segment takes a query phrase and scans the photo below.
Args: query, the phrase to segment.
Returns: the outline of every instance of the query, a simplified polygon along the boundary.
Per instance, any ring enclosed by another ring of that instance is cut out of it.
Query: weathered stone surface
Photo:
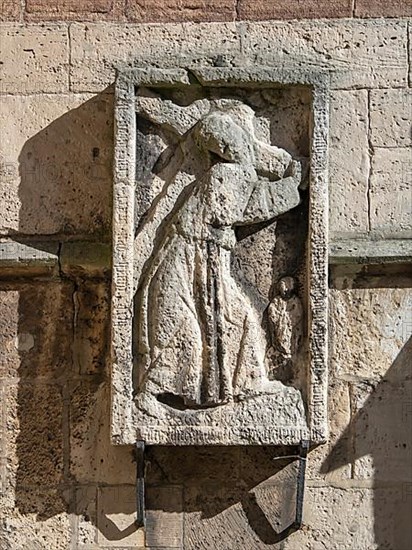
[[[247,23],[233,24],[229,23],[193,24],[159,26],[153,25],[140,26],[124,25],[88,25],[74,24],[71,29],[72,55],[72,86],[75,91],[101,90],[114,80],[114,67],[123,64],[137,66],[154,64],[162,66],[230,64],[242,65],[273,65],[278,66],[299,63],[305,68],[323,67],[332,71],[332,86],[336,88],[379,87],[406,86],[408,76],[408,62],[406,40],[407,22],[386,20],[360,21],[339,21]],[[111,47],[115,41],[116,49]]]
[[[168,65],[172,67],[179,66],[179,59],[185,64],[200,58],[208,59],[227,55],[240,54],[240,38],[236,24],[219,24],[180,25],[174,24],[161,26],[153,25],[138,26],[134,25],[104,25],[90,24],[86,26],[81,24],[72,24],[71,31],[72,54],[71,59],[72,70],[71,83],[73,91],[100,91],[113,82],[115,77],[115,67],[121,66]],[[116,42],[116,49],[112,47]]]
[[[277,146],[283,131],[276,134],[276,145],[268,131],[273,120],[291,118],[280,108],[283,91],[276,89],[237,90],[233,95],[216,90],[208,95],[197,88],[166,89],[166,99],[150,87],[127,97],[127,78],[134,86],[134,72],[120,77],[117,86],[119,97],[116,114],[114,273],[113,321],[114,387],[114,440],[125,443],[141,438],[150,444],[196,444],[296,443],[307,437],[302,397],[293,381],[294,372],[311,379],[317,359],[313,358],[308,372],[298,367],[309,344],[303,337],[306,317],[298,284],[308,289],[308,279],[301,264],[301,281],[272,274],[273,265],[268,267],[270,283],[265,291],[258,280],[249,281],[242,271],[242,260],[236,257],[237,242],[260,230],[262,225],[296,209],[302,200],[299,189],[307,186],[304,161],[295,160],[291,153]],[[309,129],[299,149],[292,151],[298,159],[313,154],[311,209],[322,223],[323,193],[318,178],[322,181],[323,156],[326,147],[324,113],[326,108],[320,97],[315,105],[317,121],[313,138],[320,148],[308,153]],[[323,301],[322,279],[322,225],[316,234],[312,229],[311,252],[315,277],[319,277],[319,286],[315,291]],[[270,244],[274,257],[290,257],[281,250],[282,225],[277,225]],[[135,226],[131,226],[133,205],[128,195],[136,184]],[[133,328],[127,313],[134,292],[135,315]],[[302,234],[292,249],[302,250],[306,236]],[[233,83],[233,69],[218,72]],[[293,73],[284,78],[296,78],[300,89],[304,76]],[[282,370],[289,375],[289,386],[281,383]],[[251,82],[258,83],[261,73],[248,74]],[[309,407],[322,402],[322,388],[318,395]],[[135,357],[134,373],[130,373],[130,353]],[[133,124],[135,108],[138,114],[137,131]],[[136,175],[133,148],[137,139]],[[261,253],[250,247],[250,256]],[[299,251],[292,265],[299,265]],[[184,92],[190,100],[181,104]],[[313,439],[319,438],[313,425]],[[159,85],[165,90],[163,76]],[[316,343],[317,354],[323,347]],[[134,249],[133,265],[129,260]],[[313,415],[322,418],[320,410]],[[143,71],[136,71],[139,80]]]
[[[9,509],[5,509],[0,504],[0,545],[3,550],[44,550],[53,548],[53,550],[67,550],[70,544],[72,534],[71,529],[70,516],[67,512],[67,505],[61,492],[56,489],[26,487],[22,493],[23,500],[19,500],[16,507]]]
[[[0,274],[3,278],[5,271],[9,274],[12,270],[15,274],[27,270],[31,273],[58,274],[58,261],[59,243],[47,242],[39,242],[21,243],[11,240],[0,242]]]
[[[371,142],[374,147],[406,147],[412,145],[412,130],[411,126],[412,112],[412,91],[407,89],[401,90],[372,90],[370,98],[370,112]]]
[[[409,86],[412,86],[412,25],[409,21],[408,28],[408,32],[407,45],[408,49],[409,67]]]
[[[275,19],[292,19],[315,18],[319,19],[326,18],[349,17],[352,15],[352,4],[351,0],[323,0],[319,1],[313,0],[308,0],[303,3],[298,0],[287,1],[283,0],[240,0],[237,10],[240,19],[256,20]]]
[[[383,233],[387,237],[393,236],[410,238],[412,234],[412,187],[411,148],[388,149],[384,148],[375,148],[372,160],[372,170],[370,184],[370,221],[372,230]]]
[[[271,64],[286,64],[296,60],[306,67],[324,67],[331,70],[331,88],[346,89],[364,87],[369,88],[378,87],[405,86],[407,82],[407,55],[405,37],[407,21],[376,20],[366,21],[346,20],[344,25],[339,21],[329,21],[278,23],[248,23],[245,28],[245,37],[243,43],[244,50],[255,63],[266,65]]]
[[[30,234],[77,233],[106,233],[110,223],[111,212],[110,205],[112,175],[113,111],[111,94],[95,96],[53,95],[3,96],[0,106],[0,118],[2,126],[11,128],[2,142],[1,160],[3,167],[0,184],[1,203],[4,207],[1,218],[1,230],[3,234],[16,233]]]
[[[412,5],[410,0],[391,0],[389,3],[384,0],[356,0],[355,7],[355,16],[360,17],[408,17],[412,16]]]
[[[2,382],[2,394],[4,401],[6,424],[1,427],[4,434],[7,470],[6,485],[14,488],[15,507],[23,509],[27,506],[25,491],[25,487],[52,487],[62,482],[63,476],[63,404],[61,387],[53,384],[44,384],[32,385],[21,383],[19,386]]]
[[[145,541],[148,548],[158,548],[179,549],[183,547],[183,526],[184,522],[183,509],[183,492],[181,487],[166,486],[164,487],[152,487],[148,488],[147,497],[147,505],[148,509],[146,519],[146,537]]]
[[[332,290],[331,313],[333,335],[333,343],[331,359],[335,364],[337,375],[342,378],[360,377],[378,380],[382,378],[395,360],[401,348],[410,337],[412,332],[412,320],[411,315],[412,293],[410,289],[376,288],[378,289],[358,289]]]
[[[373,549],[379,548],[375,540],[373,513],[374,495],[372,490],[352,488],[350,490],[326,487],[307,487],[304,510],[305,529],[294,534],[283,543],[286,550],[322,550],[326,548],[335,548],[336,550]]]
[[[406,378],[410,361],[411,344],[406,344],[397,356],[381,382],[372,384],[364,382],[354,385],[352,391],[352,407],[353,413],[352,430],[354,435],[353,440],[353,478],[358,479],[373,479],[375,484],[384,483],[412,484],[412,472],[410,466],[410,459],[412,447],[412,406],[410,398],[412,390],[412,382]],[[412,315],[409,320],[409,330],[412,334]]]
[[[74,313],[75,325],[74,330],[73,353],[74,371],[79,374],[103,374],[109,365],[110,333],[110,291],[109,284],[93,280],[84,280],[77,288],[73,294]]]
[[[98,490],[97,523],[97,541],[98,547],[111,548],[124,548],[130,547],[135,548],[144,547],[145,544],[144,533],[142,529],[138,529],[136,523],[136,490],[134,485],[125,486],[103,487]]]
[[[334,91],[331,96],[330,115],[330,152],[329,163],[330,185],[330,229],[332,236],[343,232],[348,233],[360,231],[367,231],[369,227],[368,212],[368,180],[370,167],[368,137],[368,96],[365,90],[358,91]]]
[[[82,241],[68,242],[62,244],[60,254],[60,267],[62,272],[66,275],[77,277],[109,277],[111,268],[111,246],[105,243]]]
[[[70,285],[62,295],[51,282],[30,282],[32,290],[13,280],[24,273],[10,265],[0,276],[12,279],[0,317],[2,383],[0,390],[0,547],[10,550],[129,547],[142,542],[127,543],[134,517],[132,498],[135,470],[131,447],[117,455],[108,445],[109,392],[98,390],[104,365],[106,294],[96,287],[81,284],[75,296]],[[409,550],[411,537],[412,485],[410,478],[410,354],[401,351],[400,323],[410,324],[404,312],[412,307],[401,300],[392,285],[410,286],[409,280],[382,276],[371,282],[365,275],[371,270],[355,266],[351,276],[340,279],[339,306],[333,314],[340,357],[334,353],[329,370],[337,369],[342,379],[332,379],[329,389],[330,443],[310,452],[304,529],[280,544],[293,550],[353,550],[382,548]],[[273,460],[279,450],[243,447],[223,448],[148,447],[147,477],[157,488],[148,487],[148,541],[174,547],[184,520],[186,539],[195,548],[279,548],[272,529],[277,527],[279,507],[285,516],[293,502],[294,484],[280,490],[272,478],[281,460]],[[409,48],[412,44],[410,21],[357,21],[251,24],[252,48],[266,47],[261,60],[301,58],[310,69],[313,59],[326,67],[345,67],[334,77],[334,85],[367,88],[378,86],[370,92],[372,144],[375,149],[374,168],[386,164],[372,198],[381,219],[372,240],[351,245],[358,259],[393,261],[406,239],[380,240],[398,229],[386,219],[403,222],[395,206],[393,216],[384,204],[397,204],[398,182],[410,180],[407,122],[403,120],[406,77],[407,24],[409,28]],[[87,129],[75,134],[79,146],[64,151],[65,114],[91,97],[58,95],[53,99],[65,108],[48,107],[57,84],[67,89],[67,59],[47,43],[62,26],[19,26],[7,54],[12,86],[4,90],[8,93],[51,93],[22,100],[3,95],[2,102],[11,113],[2,120],[1,207],[2,233],[20,231],[19,164],[15,161],[25,144],[61,116],[64,120],[44,146],[43,165],[58,142],[60,163],[79,161],[79,174],[92,147],[107,145],[107,156],[112,152],[111,131],[92,108]],[[248,58],[244,23],[236,25],[73,25],[73,90],[100,90],[113,81],[113,65],[120,61],[162,65],[162,50],[167,64],[209,64],[244,64]],[[95,190],[82,222],[73,222],[85,206],[57,202],[44,210],[40,198],[34,198],[39,180],[34,180],[24,199],[33,205],[29,222],[23,207],[21,233],[37,225],[37,231],[82,233],[75,238],[97,240],[95,232],[110,224],[110,163],[103,191]],[[265,274],[272,261],[264,246],[277,230],[268,228],[242,240],[242,257],[248,278],[270,294],[271,282]],[[341,91],[339,101],[353,104],[356,117],[349,117],[346,135],[367,138],[358,114],[363,108],[364,90]],[[60,394],[60,387],[45,383],[71,375],[73,332],[77,327],[83,375]],[[288,110],[289,128],[305,118],[307,100],[297,93],[287,104],[276,95],[274,104]],[[288,134],[272,121],[272,130],[282,142],[277,144],[296,156],[306,132]],[[99,500],[106,503],[97,525],[97,485],[128,487],[118,500],[125,504],[112,505],[113,491]],[[345,153],[339,161],[351,177],[359,166],[358,152],[345,139]],[[88,221],[93,214],[92,204],[107,204],[106,222]],[[85,276],[89,261],[72,255],[73,247],[69,255],[78,275]],[[69,412],[66,405],[73,389],[71,420],[73,461],[69,468]],[[90,179],[78,177],[78,196],[85,202]],[[17,48],[23,34],[29,38],[23,49],[35,49],[37,59]],[[260,117],[257,132],[266,140],[270,129]],[[407,162],[406,177],[399,177],[398,160]],[[72,297],[79,297],[77,322],[73,317]],[[10,143],[22,128],[21,143],[14,150]],[[258,262],[249,251],[254,245],[263,251]],[[293,247],[287,238],[279,245],[282,253]],[[36,250],[45,262],[52,260],[44,248]],[[351,289],[347,286],[379,286],[380,290]],[[345,113],[344,107],[332,121],[332,128]],[[389,1],[379,9],[392,9],[399,4]],[[72,276],[69,260],[65,261],[65,275]],[[283,260],[273,266],[281,272],[287,264]],[[54,176],[47,189],[54,194]],[[53,65],[60,71],[53,75],[48,70]],[[398,200],[406,205],[406,193]],[[348,200],[344,207],[356,209]],[[40,205],[37,222],[35,204]],[[391,377],[398,370],[400,379]]]
[[[175,21],[229,21],[235,19],[236,16],[234,0],[211,0],[207,4],[202,0],[168,0],[164,1],[154,0],[128,0],[126,12],[128,19],[139,23],[156,22],[169,23]]]
[[[410,239],[347,239],[331,241],[329,249],[329,264],[336,264],[345,265],[352,264],[377,264],[412,263],[412,240]]]
[[[75,531],[76,535],[73,542],[76,549],[83,550],[95,546],[97,538],[97,486],[81,486],[76,489],[75,494],[75,505],[74,509],[76,517],[75,520]]]
[[[4,94],[9,93],[34,93],[63,92],[68,91],[69,79],[68,74],[69,48],[67,27],[60,25],[47,25],[42,27],[17,25],[9,24],[2,27],[2,45],[0,58],[1,62],[1,79],[0,92]],[[15,63],[18,58],[19,63]]]
[[[347,430],[351,420],[351,412],[350,389],[349,384],[345,381],[336,379],[334,371],[331,375],[331,379],[328,390],[328,405],[329,437],[327,443],[318,447],[310,452],[307,463],[306,476],[307,480],[315,480],[333,484],[351,478],[351,469],[353,458],[351,436]],[[331,362],[331,369],[335,370],[337,366],[335,362]],[[331,337],[334,338],[333,332]]]
[[[127,446],[117,447],[110,444],[110,396],[109,389],[106,384],[100,384],[83,378],[78,383],[72,383],[70,393],[70,472],[79,483],[101,482],[115,485],[133,483],[135,479],[135,470],[133,448]]]
[[[46,0],[28,0],[26,3],[25,20],[30,22],[57,21],[122,21],[126,20],[125,9],[126,0],[59,0],[51,3]]]
[[[21,15],[22,9],[22,3],[18,0],[3,0],[0,5],[0,21],[12,21],[19,20]]]
[[[2,313],[0,318],[3,328],[0,338],[1,346],[0,362],[1,366],[0,373],[0,378],[18,378],[31,380],[46,379],[58,379],[71,368],[71,351],[72,317],[73,313],[72,302],[72,288],[70,284],[48,283],[40,283],[14,284],[4,282],[1,287],[0,296]]]

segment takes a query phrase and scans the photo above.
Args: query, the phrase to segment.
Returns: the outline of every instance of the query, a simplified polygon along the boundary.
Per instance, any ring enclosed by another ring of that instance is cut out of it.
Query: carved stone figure
[[[259,316],[250,298],[233,278],[230,266],[231,251],[236,245],[235,227],[267,222],[297,206],[300,202],[299,187],[301,180],[300,164],[285,150],[267,144],[256,137],[253,123],[254,111],[239,101],[230,100],[200,101],[192,103],[190,107],[180,107],[151,95],[140,99],[140,113],[153,122],[165,125],[179,137],[179,151],[182,171],[186,161],[197,164],[194,177],[176,198],[172,209],[156,231],[152,254],[143,267],[136,292],[136,356],[138,393],[149,392],[161,402],[180,410],[208,408],[260,395],[278,393],[283,384],[268,379],[265,364],[265,352],[268,344]],[[302,314],[295,297],[288,296],[294,285],[284,279],[285,292],[270,305],[270,317],[275,328],[276,341],[286,355],[291,355],[294,349],[293,318]]]
[[[291,277],[284,277],[279,281],[278,288],[279,294],[273,300],[268,309],[268,314],[271,331],[272,341],[272,345],[285,362],[295,359],[303,338],[303,310],[301,301],[296,294],[296,285],[295,280]]]

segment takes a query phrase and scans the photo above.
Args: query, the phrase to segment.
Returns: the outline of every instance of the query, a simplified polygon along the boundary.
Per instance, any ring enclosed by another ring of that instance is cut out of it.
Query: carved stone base
[[[237,402],[232,402],[222,406],[208,409],[179,411],[158,401],[155,396],[146,393],[140,395],[137,401],[138,408],[134,424],[137,428],[136,440],[142,439],[149,445],[157,444],[164,445],[260,445],[297,444],[303,439],[307,439],[309,434],[303,402],[300,392],[294,388],[279,385],[279,390],[276,394],[256,396]]]

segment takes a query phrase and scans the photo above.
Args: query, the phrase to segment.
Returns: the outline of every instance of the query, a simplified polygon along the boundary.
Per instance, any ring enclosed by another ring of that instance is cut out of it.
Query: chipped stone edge
[[[186,86],[190,83],[207,86],[266,86],[280,87],[294,85],[310,86],[313,92],[313,116],[311,162],[311,193],[309,209],[309,294],[308,298],[310,355],[308,401],[308,417],[312,442],[317,444],[327,440],[327,388],[328,336],[327,332],[328,262],[328,111],[330,82],[328,73],[320,71],[306,71],[299,67],[280,66],[247,68],[231,67],[176,69],[135,69],[117,72],[115,91],[115,149],[114,172],[113,257],[112,301],[112,439],[114,444],[131,444],[136,441],[138,429],[133,426],[133,411],[134,405],[132,391],[133,345],[133,265],[135,156],[136,140],[134,107],[136,86]],[[267,444],[299,444],[301,434],[285,438],[274,425],[271,429],[273,436]],[[188,438],[168,436],[155,438],[149,442],[155,444],[187,444]],[[191,444],[197,443],[192,436]]]

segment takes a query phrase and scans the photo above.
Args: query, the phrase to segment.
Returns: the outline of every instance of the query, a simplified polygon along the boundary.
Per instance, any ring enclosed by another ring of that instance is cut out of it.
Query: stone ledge
[[[9,240],[0,242],[0,277],[28,275],[43,276],[57,276],[59,273],[59,248],[60,246],[58,242],[48,242],[30,241],[30,243],[25,243]]]
[[[412,239],[393,239],[381,240],[361,239],[357,240],[353,239],[348,240],[338,240],[332,241],[329,245],[329,263],[333,265],[340,264],[360,264],[405,263],[412,262]]]
[[[60,264],[62,274],[72,276],[105,276],[110,274],[111,270],[111,245],[106,243],[77,241],[62,244],[60,256]]]
[[[40,274],[75,276],[109,276],[111,271],[111,245],[107,243],[78,240],[65,242],[28,240],[24,242],[19,242],[12,240],[3,240],[0,244],[0,276],[11,274],[17,275],[22,271],[28,275],[42,273]],[[329,264],[333,265],[352,264],[358,264],[407,263],[412,262],[412,239],[376,239],[336,239],[329,244]]]
[[[87,241],[70,241],[61,243],[57,241],[48,241],[28,240],[24,242],[18,242],[14,240],[3,240],[0,244],[0,277],[18,276],[25,275],[30,276],[35,275],[62,276],[77,276],[100,277],[109,275],[111,270],[111,246],[106,243]]]

